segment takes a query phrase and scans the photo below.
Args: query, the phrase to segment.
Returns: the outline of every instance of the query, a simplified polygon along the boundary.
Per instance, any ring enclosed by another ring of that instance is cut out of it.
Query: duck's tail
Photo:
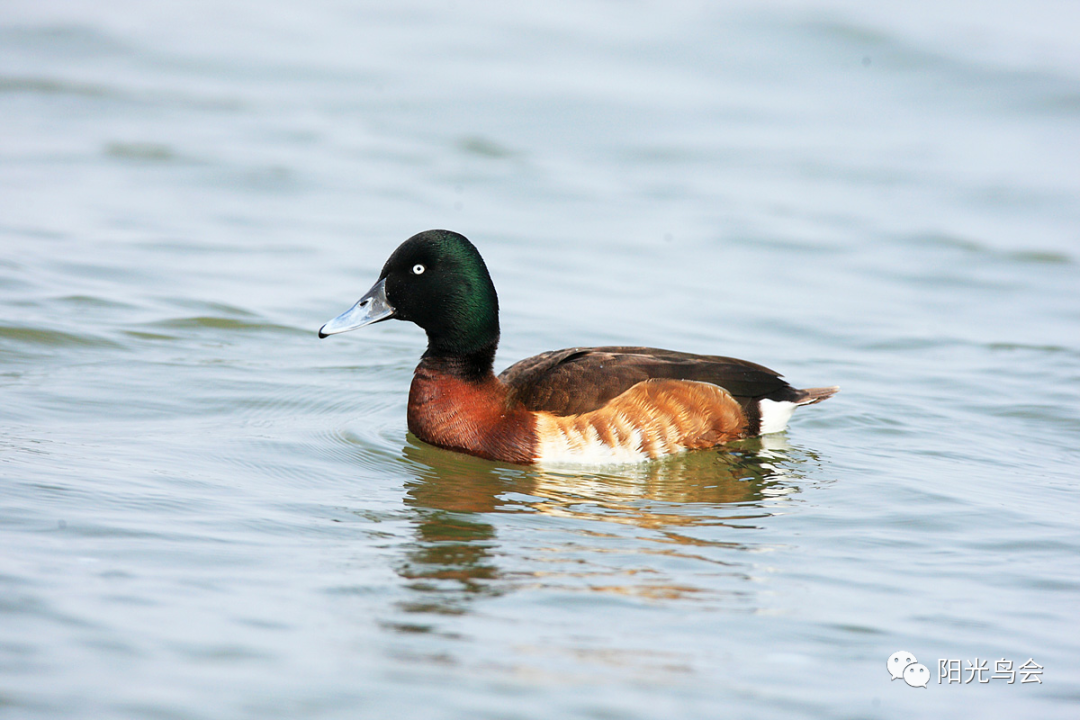
[[[799,397],[793,401],[798,406],[815,404],[823,401],[831,397],[840,390],[839,386],[803,389],[798,390]]]
[[[763,398],[758,401],[758,417],[757,432],[762,435],[785,431],[788,422],[796,407],[818,403],[830,397],[840,390],[838,386],[833,387],[802,389],[786,389],[786,400],[774,400],[767,398]]]

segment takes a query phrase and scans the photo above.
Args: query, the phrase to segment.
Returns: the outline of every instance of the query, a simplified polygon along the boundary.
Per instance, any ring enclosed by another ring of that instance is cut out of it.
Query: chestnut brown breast
[[[536,421],[534,413],[529,412],[519,403],[512,403],[508,400],[506,387],[492,374],[477,381],[462,378],[439,370],[421,361],[415,372],[410,390],[407,415],[409,430],[420,439],[433,445],[490,459],[522,464],[534,463],[536,458]]]

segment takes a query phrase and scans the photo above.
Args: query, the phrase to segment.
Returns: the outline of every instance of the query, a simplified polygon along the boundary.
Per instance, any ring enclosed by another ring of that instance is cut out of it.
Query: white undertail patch
[[[759,402],[760,422],[760,429],[759,434],[763,435],[773,433],[783,432],[787,427],[788,422],[797,406],[795,402],[785,401],[775,401],[762,398]]]

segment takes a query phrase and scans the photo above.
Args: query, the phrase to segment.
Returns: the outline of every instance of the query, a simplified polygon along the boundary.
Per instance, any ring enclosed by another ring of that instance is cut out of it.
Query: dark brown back
[[[701,381],[724,387],[744,407],[752,400],[763,397],[784,400],[797,392],[775,372],[755,363],[727,357],[699,355],[644,347],[598,347],[594,348],[574,348],[547,352],[521,361],[507,368],[499,377],[510,389],[511,397],[523,403],[528,410],[550,412],[556,415],[571,415],[598,409],[639,382],[654,378]]]

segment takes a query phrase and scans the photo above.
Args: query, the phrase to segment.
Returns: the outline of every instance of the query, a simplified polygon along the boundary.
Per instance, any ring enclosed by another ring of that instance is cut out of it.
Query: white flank
[[[760,427],[760,434],[762,435],[784,431],[797,405],[793,402],[785,401],[778,402],[767,399],[763,399],[758,402],[761,420]]]
[[[537,462],[545,466],[564,465],[605,465],[638,463],[649,459],[648,454],[641,450],[642,438],[640,430],[631,429],[629,442],[623,445],[611,446],[601,441],[594,428],[588,425],[586,433],[580,433],[573,430],[564,430],[552,419],[540,419],[540,435]]]

